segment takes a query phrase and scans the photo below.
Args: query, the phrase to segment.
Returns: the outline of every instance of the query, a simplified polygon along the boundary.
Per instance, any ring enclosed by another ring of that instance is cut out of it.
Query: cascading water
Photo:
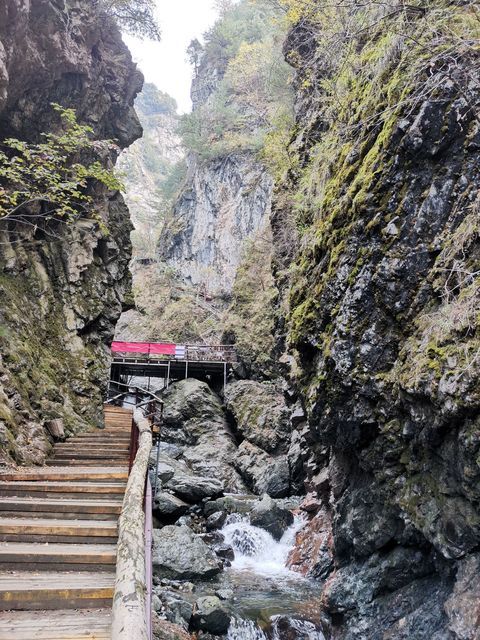
[[[300,640],[325,640],[324,636],[314,623],[301,617],[301,607],[306,602],[318,598],[318,587],[291,570],[286,566],[288,555],[293,546],[296,533],[305,525],[305,520],[297,516],[292,526],[285,532],[280,541],[276,541],[269,533],[250,524],[247,518],[232,514],[227,520],[221,532],[225,538],[225,542],[233,547],[236,556],[228,572],[235,587],[239,604],[236,617],[232,619],[228,634],[228,640],[282,640],[286,638]]]
[[[294,543],[296,533],[304,526],[306,520],[297,516],[293,524],[286,531],[280,541],[276,541],[267,531],[249,524],[248,519],[235,516],[230,516],[221,532],[225,538],[225,542],[231,545],[235,553],[235,559],[231,565],[236,569],[253,569],[256,573],[265,575],[280,574],[294,576],[293,572],[288,569],[286,565],[288,555]]]

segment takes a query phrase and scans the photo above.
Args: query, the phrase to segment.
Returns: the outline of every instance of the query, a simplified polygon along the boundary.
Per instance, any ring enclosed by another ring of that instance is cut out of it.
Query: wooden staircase
[[[115,577],[117,526],[128,476],[129,455],[132,411],[115,407],[105,406],[105,428],[75,436],[55,446],[53,457],[44,468],[32,468],[0,473],[0,640],[106,640],[110,638],[110,617]]]

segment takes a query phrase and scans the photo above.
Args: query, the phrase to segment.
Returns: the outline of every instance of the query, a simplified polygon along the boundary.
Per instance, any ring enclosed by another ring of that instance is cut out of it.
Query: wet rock
[[[294,519],[291,512],[278,506],[278,505],[269,495],[264,495],[262,499],[255,504],[250,514],[250,521],[252,525],[263,529],[269,532],[275,540],[280,540],[287,528],[293,523]]]
[[[480,636],[480,554],[473,554],[460,562],[452,595],[447,600],[445,604],[445,608],[449,621],[448,627],[455,635],[458,640],[477,640]]]
[[[229,588],[225,588],[221,589],[218,589],[215,593],[216,596],[221,600],[232,600],[234,596],[234,592],[233,589]]]
[[[217,596],[205,596],[197,600],[192,618],[192,623],[195,628],[217,635],[221,635],[227,632],[230,622],[231,615]]]
[[[244,440],[240,445],[234,463],[236,467],[240,472],[254,492],[261,494],[266,493],[272,497],[282,498],[290,494],[290,471],[288,462],[285,456],[272,457],[260,448]]]
[[[225,400],[226,406],[233,416],[238,430],[242,436],[265,451],[272,453],[282,451],[286,452],[290,439],[290,412],[285,402],[283,394],[278,392],[272,383],[262,383],[249,380],[244,380],[228,384],[225,390]]]
[[[170,526],[154,531],[153,560],[153,565],[156,571],[167,578],[191,580],[202,580],[212,577],[221,571],[221,567],[215,555],[203,541],[186,526]]]
[[[272,628],[274,637],[284,640],[325,640],[322,630],[316,626],[313,622],[285,615],[277,615],[272,617]]]
[[[227,515],[226,512],[218,511],[213,513],[207,518],[206,525],[207,530],[214,530],[222,528],[225,523]]]
[[[214,532],[210,532],[200,535],[201,538],[205,543],[210,545],[215,544],[221,544],[225,539],[223,535],[220,532],[216,531],[212,531]]]
[[[235,557],[234,551],[231,545],[225,544],[216,544],[212,547],[216,555],[223,560],[233,561]]]
[[[316,515],[297,533],[294,546],[289,555],[287,563],[289,567],[305,576],[321,580],[325,579],[329,575],[333,568],[333,535],[331,519],[329,514],[326,510],[322,510]]]
[[[165,609],[165,615],[167,620],[188,629],[193,611],[193,605],[188,601],[180,597],[178,593],[169,591],[161,593],[161,600]]]
[[[258,498],[256,496],[248,494],[250,495],[227,495],[212,501],[206,502],[204,506],[204,512],[207,518],[215,512],[219,511],[225,514],[237,513],[242,514],[246,514],[250,512]]]
[[[182,499],[192,503],[199,502],[205,498],[214,498],[221,495],[224,490],[224,486],[222,482],[214,478],[196,476],[183,473],[176,473],[172,479],[164,485]]]
[[[152,618],[152,628],[154,640],[191,640],[190,634],[179,625],[177,625],[169,621],[161,619],[156,613]]]
[[[185,513],[189,508],[191,506],[179,498],[165,491],[160,491],[155,497],[153,504],[153,514],[159,518],[166,517],[170,519],[179,517]]]
[[[428,555],[417,549],[397,547],[386,555],[374,554],[364,562],[355,562],[339,569],[326,584],[323,594],[329,611],[340,614],[350,610],[361,609],[364,605],[373,601],[375,597],[386,590],[391,591],[401,588],[414,580],[433,573],[434,567],[432,560]]]

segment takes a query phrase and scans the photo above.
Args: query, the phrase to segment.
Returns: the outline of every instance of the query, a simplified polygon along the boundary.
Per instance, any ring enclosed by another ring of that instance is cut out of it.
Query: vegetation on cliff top
[[[207,95],[201,97],[200,102],[191,114],[182,117],[180,128],[185,147],[205,160],[235,152],[244,151],[262,152],[267,135],[276,129],[279,120],[286,119],[291,123],[293,119],[293,95],[291,87],[291,70],[284,60],[282,46],[286,31],[286,26],[278,9],[267,0],[257,0],[253,2],[243,0],[237,4],[227,4],[217,22],[206,35],[203,48],[198,42],[190,46],[191,57],[198,79],[205,76],[207,82],[213,80]]]

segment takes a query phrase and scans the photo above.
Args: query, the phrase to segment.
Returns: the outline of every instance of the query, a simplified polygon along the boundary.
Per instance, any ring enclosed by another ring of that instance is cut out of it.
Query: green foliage
[[[271,269],[272,251],[272,237],[270,227],[267,225],[246,242],[243,257],[236,276],[233,291],[233,301],[224,316],[224,334],[228,341],[235,342],[238,353],[253,373],[275,377],[275,369],[273,357],[274,341],[274,307],[277,294]]]
[[[165,114],[174,116],[177,111],[177,104],[175,99],[167,93],[162,91],[155,85],[151,83],[145,83],[135,102],[136,109],[142,114],[148,117],[151,116]]]
[[[59,114],[63,126],[59,132],[42,134],[44,142],[33,144],[11,138],[4,141],[0,153],[0,176],[3,184],[0,188],[0,219],[13,219],[24,213],[27,206],[41,207],[39,212],[45,219],[55,216],[71,221],[81,212],[93,215],[93,198],[89,193],[88,187],[92,181],[103,184],[109,190],[122,190],[122,185],[111,170],[105,168],[98,159],[86,164],[81,162],[79,157],[108,155],[114,146],[112,142],[92,140],[93,128],[78,123],[74,109],[66,109],[57,104],[52,104],[54,111]]]
[[[266,137],[281,123],[291,125],[292,112],[291,69],[283,60],[282,45],[285,34],[285,26],[277,9],[265,0],[250,1],[244,0],[238,3],[226,3],[222,10],[221,17],[207,34],[205,47],[200,50],[198,45],[191,48],[191,59],[200,75],[213,68],[220,79],[213,94],[192,113],[182,117],[180,131],[185,147],[205,159],[225,156],[236,151],[249,151],[258,152],[263,149]]]
[[[100,7],[115,18],[121,28],[132,35],[153,40],[160,40],[160,30],[155,17],[155,4],[154,0],[100,0]]]

